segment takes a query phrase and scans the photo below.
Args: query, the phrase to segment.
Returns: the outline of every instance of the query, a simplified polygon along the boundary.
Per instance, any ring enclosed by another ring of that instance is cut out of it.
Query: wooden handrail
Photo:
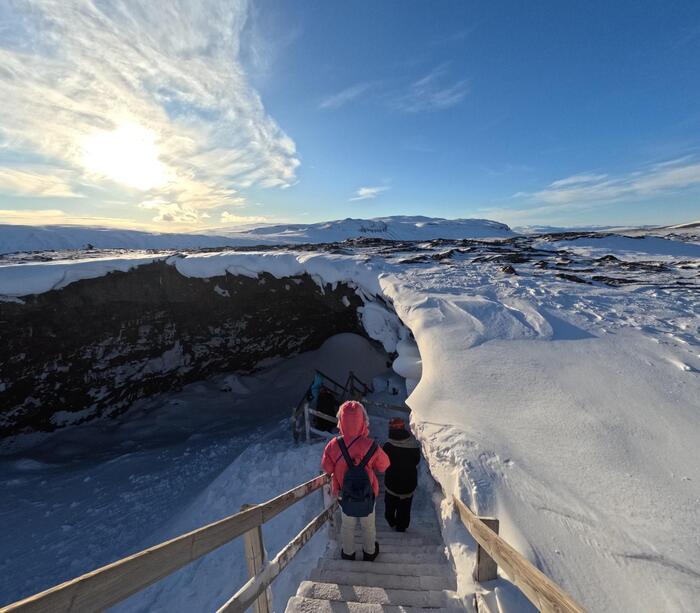
[[[547,613],[585,613],[584,609],[542,572],[487,526],[457,497],[453,496],[454,503],[465,526],[477,542],[503,569],[510,579],[540,611]]]
[[[334,501],[301,530],[275,557],[272,561],[268,563],[260,573],[250,579],[236,594],[219,609],[216,613],[244,613],[267,588],[301,549],[311,538],[333,515],[338,505],[337,501]]]
[[[330,476],[325,474],[316,477],[270,500],[107,565],[42,592],[1,608],[0,613],[33,613],[84,612],[101,611],[117,603],[250,530],[265,523],[292,505],[330,482]]]

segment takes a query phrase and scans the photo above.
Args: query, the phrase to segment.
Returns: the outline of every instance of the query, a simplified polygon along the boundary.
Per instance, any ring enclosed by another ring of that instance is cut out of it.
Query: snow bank
[[[60,289],[78,280],[96,278],[116,271],[125,272],[139,266],[151,263],[163,257],[155,256],[144,257],[140,254],[125,254],[118,258],[93,259],[20,264],[18,265],[0,266],[0,296],[17,297],[41,293],[56,289]]]
[[[699,295],[650,289],[634,292],[569,285],[521,276],[502,279],[495,273],[436,269],[397,273],[382,278],[383,291],[415,336],[423,363],[421,380],[407,401],[413,410],[412,420],[433,473],[447,493],[460,496],[481,514],[500,517],[502,535],[589,609],[687,611],[695,607],[700,543],[679,527],[699,524],[700,468],[696,460],[700,421],[696,402],[700,396],[698,334]],[[462,574],[471,569],[448,521],[445,531]]]

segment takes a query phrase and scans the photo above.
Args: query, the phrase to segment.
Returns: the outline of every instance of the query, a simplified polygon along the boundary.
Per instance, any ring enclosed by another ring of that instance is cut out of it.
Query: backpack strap
[[[350,455],[347,447],[345,443],[343,438],[340,436],[336,438],[342,454],[349,468],[350,467],[354,467],[355,465]]]
[[[364,468],[368,463],[376,451],[378,447],[377,441],[373,441],[370,448],[358,466]]]

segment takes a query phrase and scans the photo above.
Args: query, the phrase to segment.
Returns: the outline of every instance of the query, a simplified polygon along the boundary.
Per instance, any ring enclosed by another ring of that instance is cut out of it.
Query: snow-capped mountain
[[[0,253],[96,248],[137,249],[189,249],[218,247],[335,242],[358,237],[369,237],[393,240],[428,240],[438,238],[452,239],[467,238],[499,238],[513,236],[514,232],[506,225],[498,222],[480,219],[458,219],[452,220],[419,216],[396,216],[376,219],[348,219],[308,224],[287,224],[257,227],[245,230],[232,228],[227,230],[217,229],[205,234],[177,233],[158,233],[97,227],[56,225],[38,226],[16,225],[0,225]]]
[[[224,234],[239,237],[259,237],[268,241],[284,243],[310,243],[333,242],[362,237],[368,237],[392,240],[417,240],[475,238],[504,238],[515,234],[506,224],[484,219],[448,219],[419,216],[391,216],[382,218],[364,219],[345,218],[347,219],[307,224],[287,224],[259,227],[243,232],[230,231]]]

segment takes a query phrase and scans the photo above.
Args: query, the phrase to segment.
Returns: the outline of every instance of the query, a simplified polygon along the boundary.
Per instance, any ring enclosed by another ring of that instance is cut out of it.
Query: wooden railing
[[[298,551],[325,522],[331,519],[337,503],[330,498],[330,475],[322,474],[266,502],[248,507],[238,513],[112,563],[35,595],[1,608],[0,613],[48,613],[101,611],[121,601],[197,559],[242,535],[246,535],[246,556],[251,578],[245,586],[225,604],[221,611],[243,611],[257,600],[256,609],[261,613],[271,609],[266,589]],[[264,549],[260,527],[283,511],[323,487],[325,509],[290,542],[268,565],[264,559]],[[257,560],[250,561],[254,554],[257,549]]]
[[[497,534],[497,521],[490,518],[479,518],[457,497],[452,498],[464,525],[478,543],[477,562],[475,576],[476,580],[481,582],[496,579],[497,565],[500,565],[513,584],[519,588],[538,610],[547,613],[585,613],[584,609],[559,587]],[[496,528],[495,532],[488,524],[489,522]]]

